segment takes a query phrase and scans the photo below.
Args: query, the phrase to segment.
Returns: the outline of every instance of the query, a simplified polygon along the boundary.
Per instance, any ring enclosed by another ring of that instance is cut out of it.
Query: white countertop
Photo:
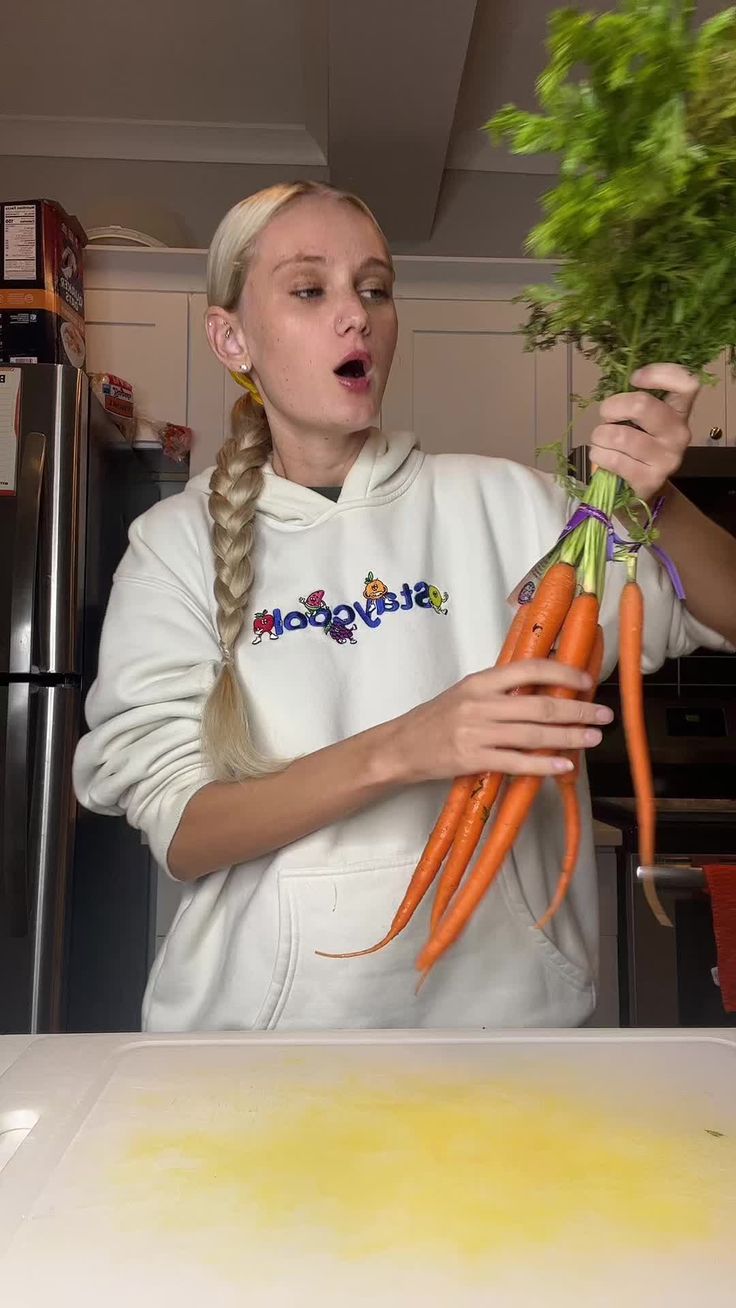
[[[604,1031],[268,1033],[185,1036],[100,1035],[0,1038],[0,1149],[12,1130],[17,1148],[0,1172],[0,1281],[3,1303],[16,1308],[146,1308],[175,1302],[178,1308],[317,1305],[321,1308],[405,1307],[502,1308],[663,1304],[733,1308],[736,1267],[736,1028],[709,1031]]]

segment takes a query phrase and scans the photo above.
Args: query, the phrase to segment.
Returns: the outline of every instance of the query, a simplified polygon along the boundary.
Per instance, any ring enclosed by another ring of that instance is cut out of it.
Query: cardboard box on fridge
[[[0,364],[35,362],[70,364],[81,369],[86,358],[83,275],[83,251],[87,241],[86,234],[76,218],[69,216],[55,200],[0,201]]]

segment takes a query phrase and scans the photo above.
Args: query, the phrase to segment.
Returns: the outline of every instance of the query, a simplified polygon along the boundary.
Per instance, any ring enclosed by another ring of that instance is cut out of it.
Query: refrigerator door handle
[[[29,931],[28,889],[28,777],[31,686],[23,682],[12,682],[8,685],[5,762],[1,816],[2,820],[2,883],[9,933],[12,938],[25,937]]]
[[[65,998],[67,951],[67,914],[71,896],[75,835],[75,801],[72,786],[72,763],[78,732],[80,692],[76,687],[55,685],[39,689],[33,727],[35,754],[30,810],[29,869],[30,919],[33,931],[33,952],[30,1030],[34,1033],[62,1030]]]
[[[18,483],[13,562],[14,573],[11,597],[9,663],[8,670],[11,675],[28,675],[32,674],[33,630],[35,610],[38,549],[40,530],[41,495],[46,455],[46,437],[40,432],[31,432],[24,437]]]

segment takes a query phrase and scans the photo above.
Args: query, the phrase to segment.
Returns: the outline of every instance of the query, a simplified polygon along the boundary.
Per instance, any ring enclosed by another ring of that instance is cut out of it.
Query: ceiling
[[[543,175],[555,171],[549,158],[520,159],[492,146],[479,128],[495,109],[509,100],[532,106],[534,80],[544,63],[545,20],[561,0],[211,0],[181,0],[174,6],[129,0],[119,10],[87,0],[61,7],[56,0],[34,0],[3,23],[3,75],[0,81],[0,155],[7,159],[99,161],[99,177],[110,178],[111,161],[144,161],[149,165],[190,165],[192,185],[202,188],[203,165],[224,170],[252,166],[254,186],[297,175],[323,177],[363,195],[394,242],[427,243],[441,217],[442,196],[459,192],[454,173]],[[704,17],[724,7],[718,0],[704,0],[699,9]],[[486,184],[466,179],[467,194],[489,194]],[[587,0],[587,9],[611,9],[611,0]]]

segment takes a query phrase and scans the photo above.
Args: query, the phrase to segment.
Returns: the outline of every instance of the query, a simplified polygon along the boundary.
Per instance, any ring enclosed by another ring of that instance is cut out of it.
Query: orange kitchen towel
[[[736,863],[720,865],[705,865],[704,870],[711,898],[718,959],[718,975],[724,1009],[727,1013],[736,1012]]]

